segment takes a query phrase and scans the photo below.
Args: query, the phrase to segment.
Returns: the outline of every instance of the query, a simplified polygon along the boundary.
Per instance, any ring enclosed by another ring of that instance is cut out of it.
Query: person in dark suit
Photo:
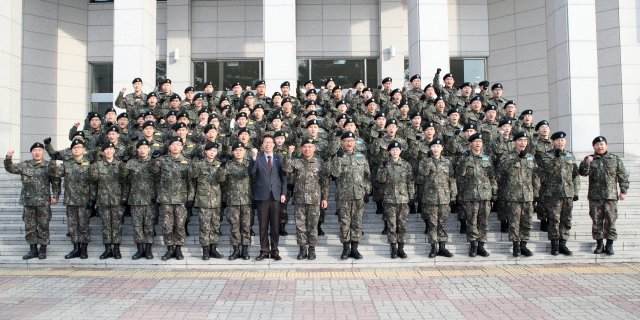
[[[275,145],[273,136],[265,135],[262,140],[262,151],[260,152],[256,149],[252,149],[252,157],[249,168],[249,172],[254,178],[253,196],[258,212],[261,252],[255,259],[259,261],[270,257],[276,260],[281,260],[278,249],[279,233],[279,219],[280,205],[286,201],[285,197],[287,185],[286,175],[282,168],[283,160],[282,156],[272,153]]]

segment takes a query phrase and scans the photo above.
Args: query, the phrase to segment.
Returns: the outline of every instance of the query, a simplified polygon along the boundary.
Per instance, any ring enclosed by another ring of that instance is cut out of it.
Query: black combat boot
[[[38,258],[42,260],[42,259],[46,259],[47,255],[46,253],[46,249],[47,245],[41,245],[40,248],[38,256]]]
[[[135,254],[132,257],[133,260],[137,260],[141,258],[145,255],[144,249],[144,244],[140,243],[138,243],[137,246],[137,250]]]
[[[340,260],[345,260],[349,258],[351,254],[350,248],[350,244],[349,242],[345,242],[344,244],[343,242],[343,250],[340,258],[342,259]]]
[[[279,232],[280,236],[287,236],[288,234],[286,230],[285,231],[286,223],[280,223],[280,228]]]
[[[88,248],[88,243],[81,243],[80,248],[80,258],[83,259],[87,259],[88,257],[87,246]]]
[[[243,245],[242,247],[242,251],[241,253],[243,260],[249,260],[250,258],[249,253],[248,255],[248,250],[249,246],[247,245]]]
[[[208,245],[204,246],[202,246],[202,252],[203,252],[202,256],[202,260],[209,260],[210,250]]]
[[[467,227],[466,220],[464,219],[460,219],[460,229],[459,233],[461,234],[465,234],[467,231]]]
[[[486,243],[482,242],[478,242],[477,253],[479,255],[483,257],[487,257],[491,254],[485,250],[484,245]]]
[[[559,239],[559,253],[564,254],[562,255],[570,256],[573,254],[572,251],[569,250],[566,245],[566,240],[561,239],[560,241]]]
[[[309,246],[308,249],[308,260],[315,260],[316,258],[315,247],[313,246]]]
[[[217,249],[217,245],[211,244],[209,247],[209,256],[216,259],[220,259],[224,257],[224,255],[218,252]]]
[[[185,231],[185,236],[188,237],[190,236],[190,234],[188,230],[188,226],[190,221],[190,214],[188,213],[186,218],[185,221],[184,229]]]
[[[594,254],[601,254],[603,251],[604,246],[603,243],[603,239],[597,239],[596,242],[596,247],[594,251]]]
[[[105,248],[105,250],[99,257],[101,260],[113,257],[113,253],[110,242],[109,244],[104,244]]]
[[[423,206],[421,202],[418,203],[416,214],[417,213],[422,213],[423,211]]]
[[[438,252],[437,246],[436,242],[432,242],[430,245],[431,247],[430,251],[428,255],[429,258],[435,258],[437,256]]]
[[[398,253],[397,244],[395,243],[391,243],[390,246],[390,255],[392,259],[396,259],[398,257]]]
[[[307,252],[307,247],[303,245],[302,245],[300,246],[299,247],[299,251],[300,249],[298,256],[297,254],[297,259],[300,260],[306,259],[308,255]]]
[[[520,242],[518,241],[514,241],[512,251],[513,249],[512,255],[515,257],[519,257],[521,255]]]
[[[428,234],[429,232],[429,225],[427,222],[425,226],[424,234]]]
[[[500,220],[500,232],[503,233],[507,233],[509,229],[509,227],[508,220]]]
[[[176,245],[175,248],[175,256],[176,260],[183,260],[184,258],[184,257],[181,251],[181,245]]]
[[[543,218],[541,219],[540,220],[540,231],[547,232],[548,230],[548,220],[544,218]]]
[[[320,222],[318,222],[318,236],[324,236],[325,234],[325,233],[322,229],[321,227],[322,223]]]
[[[409,214],[416,214],[416,209],[415,202],[410,202],[409,205]]]
[[[403,259],[407,258],[407,254],[404,251],[404,243],[398,243],[398,258],[399,256],[402,260]]]
[[[384,213],[382,201],[378,201],[374,202],[376,203],[376,212],[374,213],[378,214],[382,214]]]
[[[607,239],[606,244],[604,251],[607,255],[614,255],[615,251],[614,253],[613,244],[614,240]]]
[[[358,251],[358,245],[359,243],[355,241],[352,241],[351,244],[351,252],[350,256],[357,260],[362,259],[363,257]]]
[[[520,244],[520,251],[523,256],[528,257],[532,256],[533,254],[531,250],[527,248],[527,242],[525,241],[521,241]]]
[[[146,259],[148,260],[153,259],[152,248],[152,244],[150,243],[148,243],[144,245],[144,254]]]
[[[439,243],[439,249],[437,254],[438,256],[449,257],[449,258],[453,256],[453,254],[449,252],[446,248],[446,242],[442,241],[440,242]]]
[[[388,233],[388,224],[386,220],[382,221],[384,222],[384,227],[381,233],[383,235],[387,235]]]
[[[30,250],[27,254],[23,256],[23,260],[26,260],[38,257],[38,251],[37,244],[30,244]]]
[[[551,255],[557,256],[559,253],[559,243],[558,239],[552,239],[551,242]]]
[[[70,251],[66,256],[65,254],[65,259],[69,259],[76,258],[80,256],[80,244],[78,243],[73,243],[74,247],[72,251]]]
[[[120,259],[122,258],[120,250],[120,244],[118,243],[114,244],[113,245],[113,255],[114,259]]]
[[[476,241],[471,241],[470,244],[469,257],[476,257],[477,253],[478,246],[478,242]]]
[[[234,260],[240,258],[240,253],[239,246],[235,245],[233,247],[233,251],[231,255],[229,256],[229,260]]]
[[[164,261],[166,261],[175,257],[175,250],[174,246],[167,246],[167,252],[163,255],[161,259]]]

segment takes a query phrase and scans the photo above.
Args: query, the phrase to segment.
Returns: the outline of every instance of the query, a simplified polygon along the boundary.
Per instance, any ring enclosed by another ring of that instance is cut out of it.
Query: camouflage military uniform
[[[137,119],[138,116],[142,111],[147,100],[147,94],[141,92],[139,96],[134,93],[127,94],[126,97],[121,91],[117,97],[115,103],[116,106],[121,109],[125,109],[130,119]]]
[[[369,165],[364,154],[355,152],[353,153],[346,153],[341,157],[335,156],[331,162],[330,171],[331,175],[336,179],[336,193],[340,224],[340,239],[342,243],[355,242],[359,242],[362,234],[362,229],[364,210],[364,203],[363,199],[370,193],[371,186]]]
[[[283,169],[294,183],[293,200],[295,204],[296,237],[298,245],[302,245],[317,246],[318,224],[320,216],[320,204],[323,199],[328,201],[329,191],[329,179],[326,164],[320,159],[314,156],[311,160],[294,158],[290,155],[284,157]]]
[[[51,216],[50,202],[52,198],[58,199],[60,194],[60,179],[50,175],[48,171],[49,162],[44,160],[39,164],[32,160],[24,161],[14,165],[10,156],[4,159],[4,166],[7,172],[21,175],[22,187],[20,197],[20,202],[24,207],[22,218],[25,224],[25,239],[30,246],[35,244],[44,245],[49,245],[49,224]]]
[[[428,224],[429,228],[428,234],[430,243],[444,242],[448,241],[448,237],[446,229],[450,210],[449,204],[456,199],[457,191],[456,178],[452,163],[449,159],[442,157],[439,159],[432,157],[425,157],[419,162],[418,171],[419,177],[423,183],[423,187],[418,197],[419,201],[423,204],[422,215],[423,220]]]
[[[104,244],[118,244],[122,243],[122,219],[124,212],[124,208],[122,204],[126,201],[126,195],[123,191],[123,180],[120,175],[119,170],[120,161],[114,159],[112,162],[100,161],[90,165],[88,173],[90,179],[97,187],[96,205],[102,222],[102,235]]]
[[[251,224],[251,219],[253,215],[252,182],[248,170],[249,163],[245,158],[241,164],[232,159],[225,164],[224,173],[226,178],[224,198],[228,207],[228,220],[231,226],[231,236],[230,243],[234,246],[243,245],[247,246],[251,244],[251,238],[250,234]]]
[[[535,150],[534,154],[536,160],[538,175],[540,182],[540,188],[538,194],[538,198],[534,200],[534,209],[537,215],[537,218],[546,223],[548,216],[548,201],[545,195],[549,193],[546,190],[547,186],[546,179],[546,174],[543,173],[541,161],[543,156],[549,151],[553,150],[553,144],[551,140],[540,137],[535,138],[535,135],[533,141]],[[540,229],[543,231],[547,230],[545,226],[544,230]]]
[[[200,242],[201,246],[217,245],[220,237],[221,209],[222,196],[221,194],[220,183],[225,181],[224,171],[221,163],[216,160],[210,162],[206,160],[202,160],[193,163],[193,166],[190,172],[192,180],[196,180],[196,189],[194,207],[199,209]]]
[[[389,244],[398,243],[406,243],[406,236],[408,220],[408,204],[411,199],[414,199],[415,195],[413,172],[411,165],[406,161],[402,159],[395,161],[389,159],[384,162],[377,172],[376,180],[381,184],[383,191],[383,202],[384,212],[388,225],[388,231],[387,236]]]
[[[560,152],[559,158],[554,155],[555,149],[542,156],[542,165],[546,179],[547,187],[545,196],[549,201],[549,219],[548,236],[549,240],[568,240],[571,226],[573,202],[573,198],[578,195],[580,187],[580,183],[578,171],[578,166],[574,155],[568,151]]]
[[[618,193],[626,194],[629,187],[629,174],[622,161],[618,156],[607,152],[605,155],[593,155],[593,160],[588,165],[586,159],[582,161],[579,167],[579,171],[580,175],[589,177],[589,187],[588,191],[589,209],[589,213],[592,220],[592,236],[594,240],[605,239],[613,241],[617,240],[617,232],[615,223],[617,219],[618,185],[620,189]]]
[[[137,244],[152,244],[153,240],[155,205],[156,193],[156,183],[151,172],[151,158],[141,159],[136,157],[125,163],[121,163],[120,168],[121,174],[127,181],[126,185],[128,193],[128,204],[130,207],[133,229],[134,242]]]
[[[497,187],[494,175],[494,168],[490,157],[484,154],[476,155],[463,156],[458,163],[456,171],[459,176],[458,189],[459,190],[458,197],[467,220],[467,233],[468,241],[486,242],[488,229],[488,218],[491,207],[491,200],[494,200],[497,191]]]
[[[533,211],[533,200],[536,195],[539,184],[536,174],[536,165],[534,157],[528,154],[521,158],[515,151],[504,155],[500,161],[500,169],[504,183],[501,187],[505,189],[503,193],[504,204],[509,215],[509,240],[513,242],[528,241],[531,228],[531,223]]]

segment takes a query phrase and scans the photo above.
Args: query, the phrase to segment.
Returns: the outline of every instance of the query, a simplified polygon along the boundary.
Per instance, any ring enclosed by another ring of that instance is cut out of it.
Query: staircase
[[[222,235],[218,250],[225,255],[224,259],[201,260],[201,248],[198,241],[198,223],[196,215],[192,219],[189,228],[191,234],[183,248],[185,259],[181,261],[173,260],[166,262],[159,260],[166,248],[162,244],[162,225],[156,226],[157,235],[155,239],[153,260],[140,259],[136,261],[129,259],[136,250],[133,240],[130,216],[126,217],[123,230],[122,259],[97,259],[103,250],[100,219],[96,217],[91,219],[91,242],[88,249],[89,259],[64,259],[64,255],[72,248],[67,233],[65,206],[59,205],[52,206],[52,219],[50,225],[51,237],[47,260],[22,260],[22,256],[28,251],[28,246],[24,240],[24,225],[21,217],[23,208],[18,204],[21,184],[19,176],[10,174],[3,170],[0,174],[0,268],[106,268],[225,269],[338,269],[379,267],[414,267],[456,265],[474,265],[535,264],[634,262],[640,261],[640,158],[625,159],[625,164],[631,174],[627,200],[618,202],[618,214],[617,227],[619,235],[614,247],[617,252],[613,256],[592,254],[595,242],[591,237],[591,221],[588,214],[587,179],[583,177],[579,201],[574,203],[571,238],[567,246],[575,253],[571,257],[550,255],[550,247],[546,232],[539,231],[539,222],[535,217],[528,246],[534,253],[533,257],[512,258],[508,234],[499,232],[500,224],[493,212],[490,217],[490,230],[486,247],[491,257],[468,257],[468,244],[465,235],[458,233],[459,223],[455,214],[450,215],[448,226],[449,238],[447,248],[455,255],[451,258],[438,257],[431,259],[427,257],[430,248],[427,237],[423,232],[425,226],[419,214],[409,216],[408,238],[404,251],[410,256],[406,259],[390,259],[386,235],[381,235],[383,224],[380,215],[375,215],[375,203],[367,203],[364,224],[364,234],[359,249],[364,256],[362,260],[349,259],[344,261],[339,259],[342,248],[338,235],[339,229],[332,189],[331,199],[323,229],[327,235],[319,237],[316,261],[296,260],[298,246],[296,242],[293,206],[289,204],[288,236],[280,238],[280,251],[283,261],[272,260],[257,262],[253,259],[259,254],[259,238],[254,235],[250,249],[251,260],[245,261],[241,259],[230,261],[226,258],[230,253],[229,236],[229,225],[225,218],[222,224]],[[254,230],[258,231],[257,221]]]

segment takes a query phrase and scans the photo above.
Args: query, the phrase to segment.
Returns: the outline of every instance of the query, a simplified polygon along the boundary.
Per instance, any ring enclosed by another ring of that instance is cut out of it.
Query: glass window
[[[450,64],[451,72],[453,73],[456,80],[456,84],[460,85],[464,82],[477,83],[486,79],[486,60],[483,58],[469,58],[467,59],[451,59]]]
[[[91,67],[92,76],[91,91],[93,93],[111,93],[113,90],[113,65],[110,63],[106,63],[102,64],[92,64]]]
[[[193,61],[194,76],[194,86],[198,91],[203,89],[203,83],[209,81],[213,82],[216,89],[220,89],[229,86],[239,80],[243,86],[252,86],[254,82],[262,77],[262,61]]]
[[[156,83],[157,83],[162,79],[166,78],[167,73],[166,71],[167,67],[166,65],[166,61],[157,61],[156,64]]]
[[[193,63],[193,78],[194,76],[193,84],[196,90],[202,90],[204,86],[202,86],[205,81],[205,62],[197,61]]]
[[[318,87],[323,86],[326,79],[333,78],[336,85],[341,85],[350,88],[356,80],[362,80],[366,82],[368,86],[377,87],[378,79],[378,59],[342,59],[324,60],[298,59],[298,80],[303,83],[309,79],[313,79]]]
[[[109,108],[113,107],[113,102],[92,102],[91,105],[92,106],[91,110],[100,114],[100,115],[104,115],[105,111]]]
[[[378,76],[378,63],[377,59],[367,59],[365,60],[366,64],[366,77],[365,75],[366,80],[365,81],[368,87],[375,88],[377,87],[379,83]]]
[[[308,59],[299,59],[297,60],[298,68],[298,81],[302,83],[311,78],[310,71],[311,73],[310,66],[310,60]],[[292,88],[295,87],[295,83],[292,87]]]
[[[221,79],[222,75],[221,72],[220,63],[218,62],[208,62],[206,65],[206,81],[211,81],[214,85],[214,87],[217,91],[219,88],[218,84],[220,84],[222,80]]]
[[[404,59],[404,75],[405,81],[409,81],[410,77],[409,72],[409,60],[406,56]]]

